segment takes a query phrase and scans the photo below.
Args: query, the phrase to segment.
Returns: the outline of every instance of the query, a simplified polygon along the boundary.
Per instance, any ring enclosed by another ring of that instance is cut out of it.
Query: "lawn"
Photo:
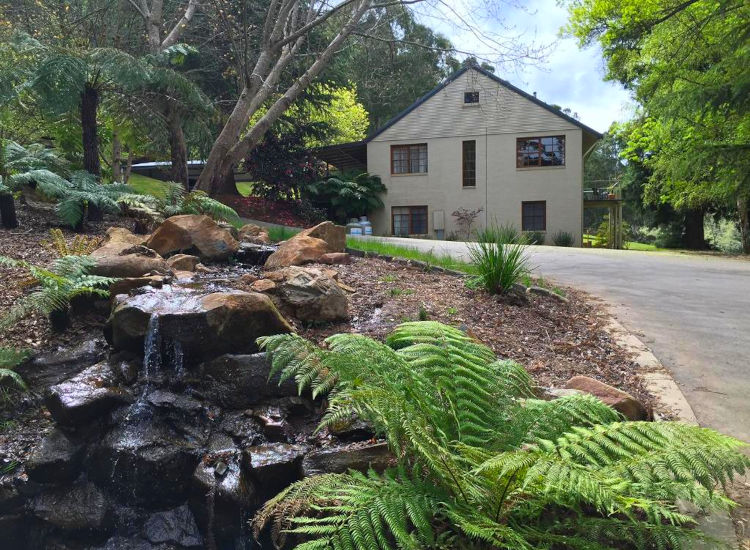
[[[128,184],[139,193],[144,194],[149,194],[161,198],[165,197],[166,187],[166,182],[138,174],[131,174],[128,180]]]

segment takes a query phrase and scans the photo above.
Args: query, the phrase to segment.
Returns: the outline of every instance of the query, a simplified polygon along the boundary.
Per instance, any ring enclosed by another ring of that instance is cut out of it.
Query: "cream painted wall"
[[[484,211],[477,220],[480,226],[486,222],[511,223],[521,229],[521,202],[546,200],[547,218],[547,243],[557,231],[571,232],[580,247],[582,226],[583,133],[580,128],[476,71],[470,70],[367,144],[368,171],[381,177],[388,190],[384,197],[385,207],[371,215],[375,234],[386,235],[391,233],[391,208],[401,206],[428,206],[428,228],[433,236],[433,213],[443,210],[446,236],[457,229],[452,212],[461,207],[472,209],[483,207]],[[566,165],[562,167],[516,169],[516,137],[566,135]],[[428,143],[428,174],[390,175],[390,148],[393,144]],[[462,140],[476,139],[477,173],[477,188],[462,189],[461,173],[462,161]],[[480,106],[463,106],[463,92],[480,90]]]

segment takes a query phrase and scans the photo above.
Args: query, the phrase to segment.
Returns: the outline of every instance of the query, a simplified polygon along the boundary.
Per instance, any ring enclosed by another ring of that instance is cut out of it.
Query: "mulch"
[[[541,387],[560,387],[575,374],[589,376],[629,392],[648,406],[654,401],[636,374],[637,366],[628,353],[618,346],[605,328],[609,317],[602,304],[584,293],[571,288],[564,288],[568,304],[547,296],[531,295],[529,305],[515,305],[499,300],[483,291],[468,288],[462,278],[378,259],[355,258],[351,265],[336,266],[340,281],[356,290],[350,297],[351,321],[333,325],[301,327],[300,334],[319,342],[329,335],[340,332],[359,332],[381,340],[400,322],[419,320],[421,309],[428,319],[462,328],[492,349],[500,358],[511,359],[523,365]]]
[[[230,206],[237,212],[240,217],[271,223],[294,227],[305,227],[305,222],[299,214],[300,208],[298,201],[283,201],[271,200],[253,196],[244,197],[239,195],[220,195],[217,199]]]

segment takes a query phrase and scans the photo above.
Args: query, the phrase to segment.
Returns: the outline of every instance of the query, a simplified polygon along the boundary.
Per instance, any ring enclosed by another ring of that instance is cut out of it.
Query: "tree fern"
[[[273,373],[296,381],[300,391],[311,390],[315,396],[327,395],[329,405],[320,428],[356,415],[370,423],[387,441],[400,466],[381,475],[374,472],[313,477],[297,483],[267,503],[254,520],[256,533],[270,522],[277,545],[291,532],[302,541],[296,548],[610,548],[614,545],[642,548],[679,548],[686,539],[702,536],[692,527],[693,519],[677,510],[675,500],[684,499],[703,509],[728,508],[731,504],[720,489],[733,475],[744,473],[750,461],[738,451],[743,443],[709,430],[676,423],[623,422],[619,414],[592,396],[575,395],[548,402],[533,398],[531,379],[521,366],[511,361],[499,361],[490,350],[457,329],[432,322],[400,324],[383,344],[353,333],[330,336],[322,349],[294,334],[268,336],[258,340],[271,356]]]
[[[16,302],[0,321],[0,332],[35,311],[47,316],[57,311],[67,314],[72,299],[79,296],[96,296],[104,298],[109,297],[109,286],[118,279],[97,276],[89,274],[96,261],[86,256],[69,256],[56,259],[50,269],[39,267],[22,260],[0,256],[0,266],[28,269],[31,276],[34,290]]]
[[[25,382],[20,375],[13,370],[17,366],[28,358],[31,353],[27,350],[22,350],[4,347],[0,347],[0,381],[9,380],[19,388],[23,390],[27,389]]]

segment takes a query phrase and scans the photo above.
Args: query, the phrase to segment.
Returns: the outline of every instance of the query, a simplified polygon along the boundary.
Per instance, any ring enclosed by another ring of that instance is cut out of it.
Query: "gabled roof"
[[[474,70],[552,113],[579,127],[585,132],[590,134],[597,139],[601,139],[604,135],[585,125],[576,119],[564,113],[560,110],[540,100],[536,97],[513,85],[509,82],[498,77],[494,74],[476,65],[467,65],[451,74],[435,88],[420,98],[404,110],[399,113],[379,128],[372,133],[365,139],[365,143],[370,141],[395,124],[450,84],[463,74],[470,70]]]

